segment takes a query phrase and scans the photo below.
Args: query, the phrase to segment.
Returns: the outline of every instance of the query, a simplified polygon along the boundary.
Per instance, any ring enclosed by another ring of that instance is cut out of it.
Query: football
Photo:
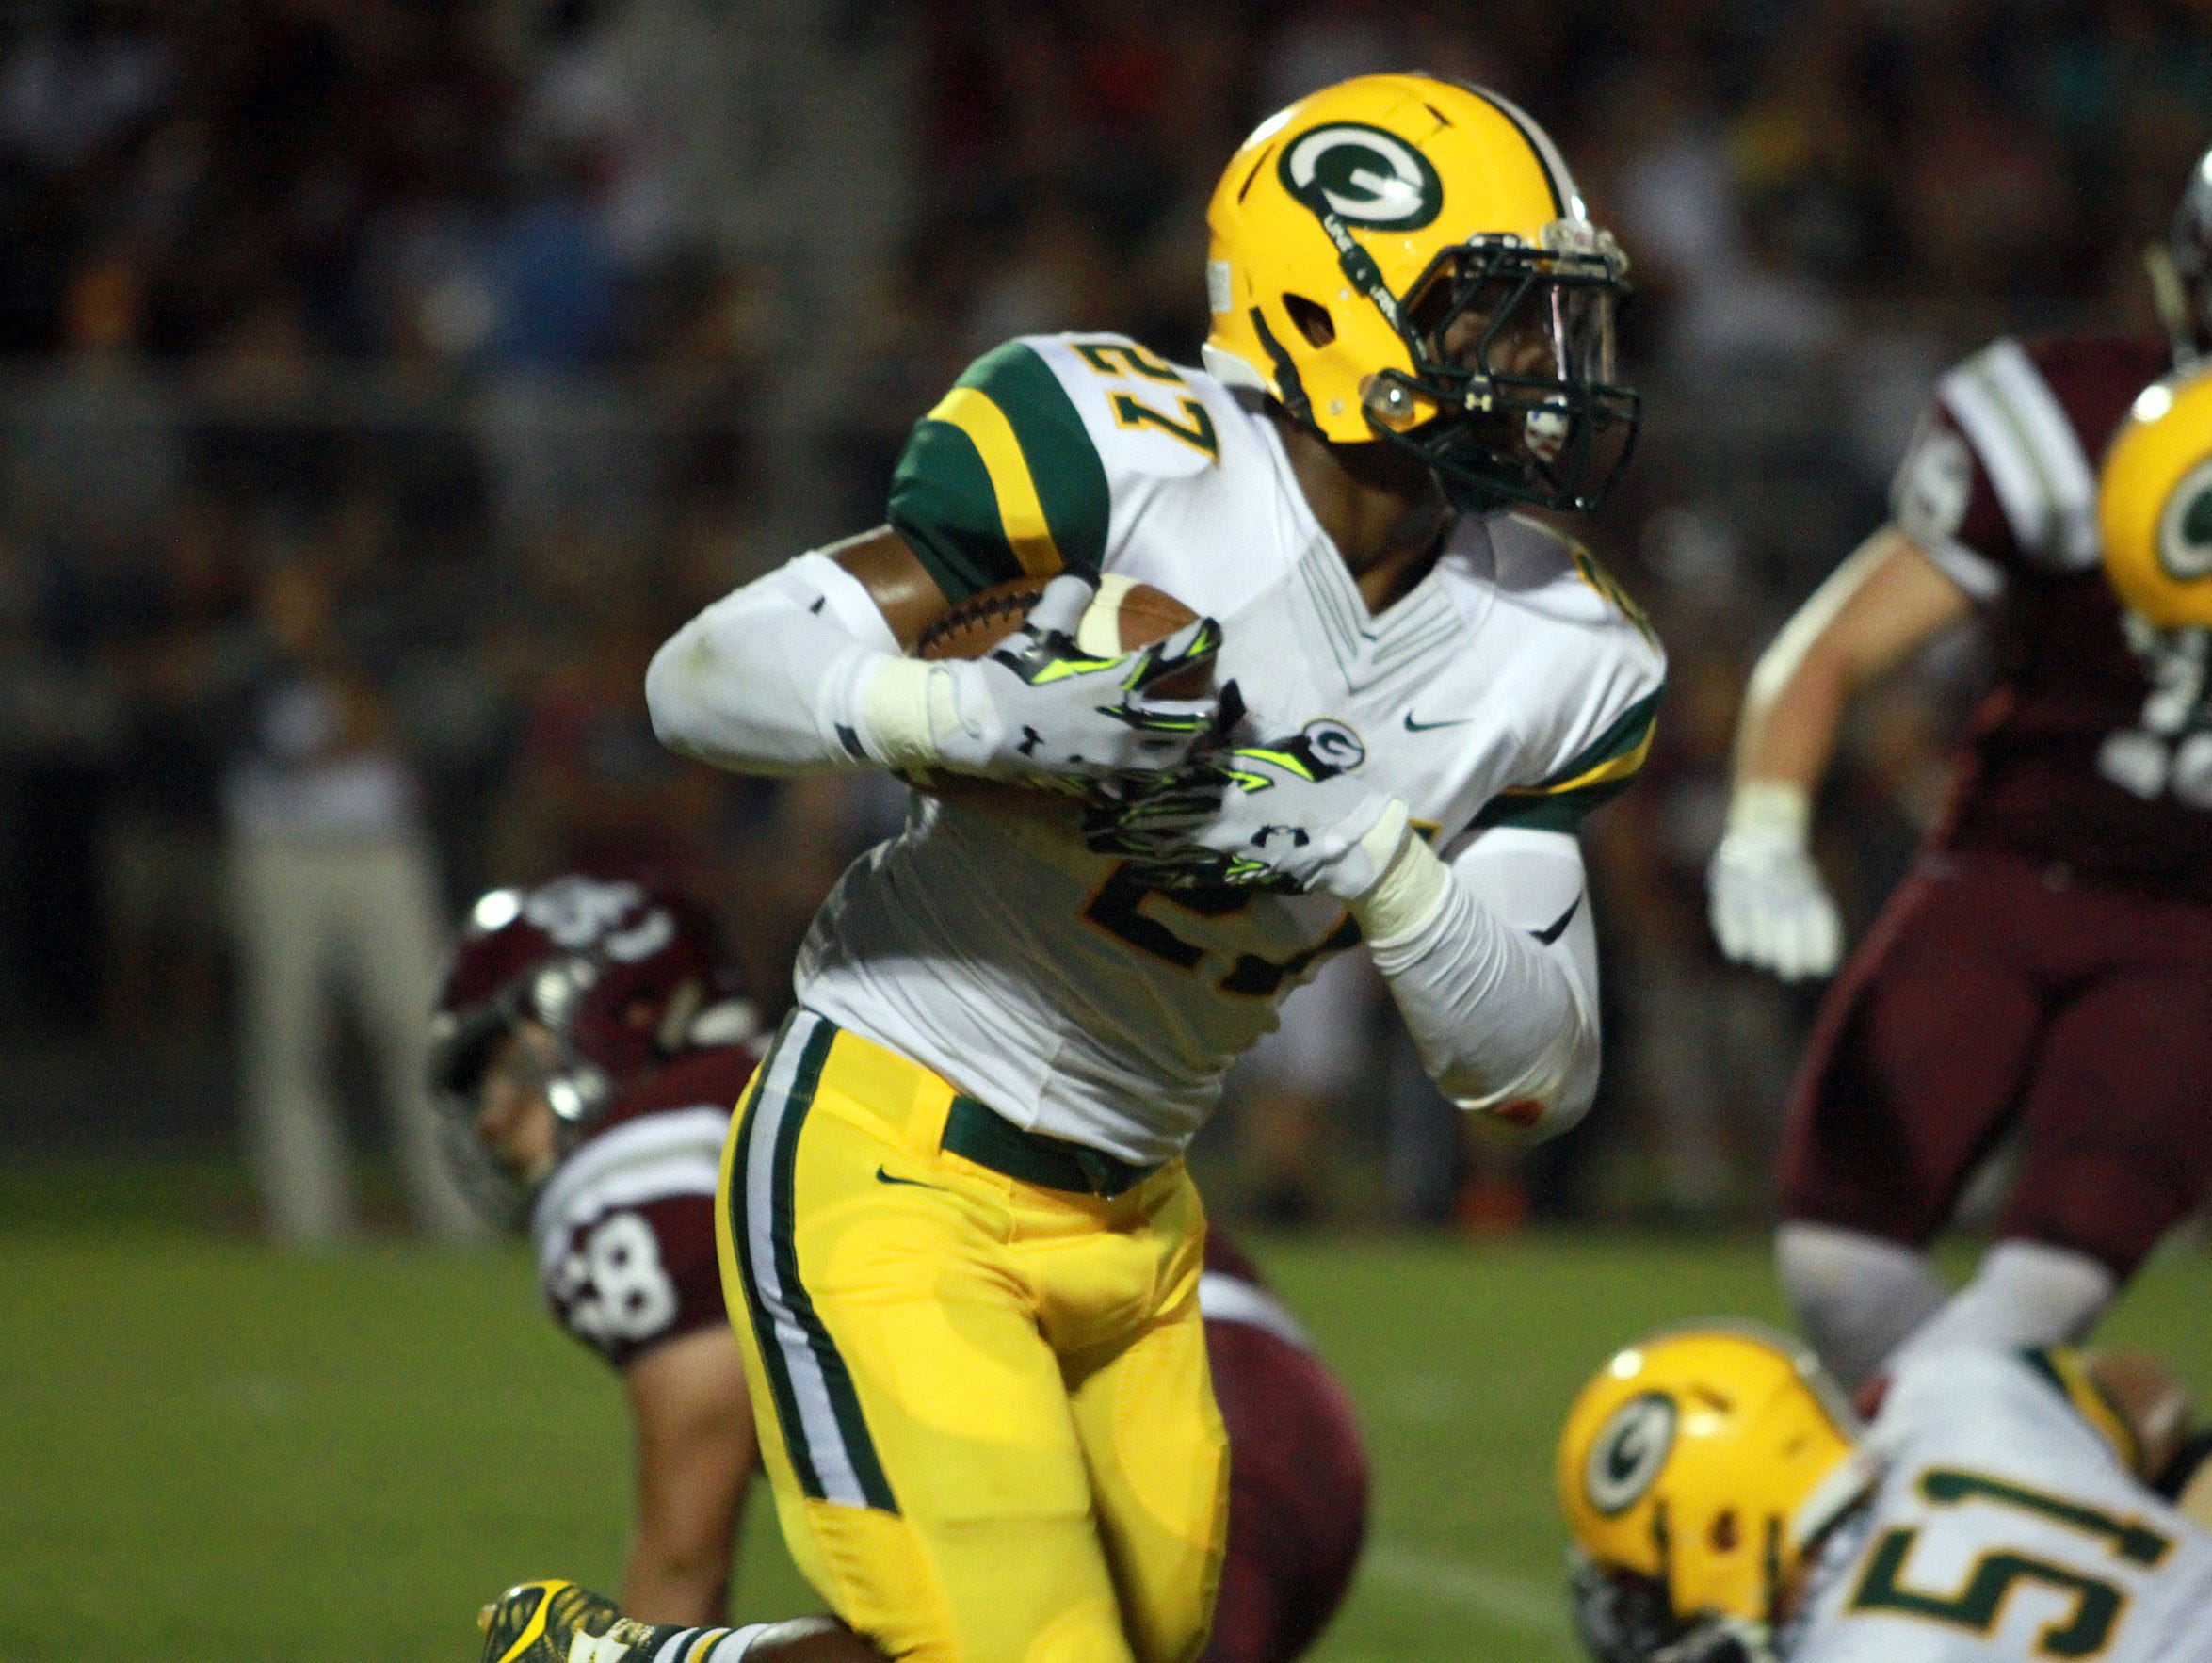
[[[1164,591],[1126,576],[1108,573],[1101,576],[1096,593],[1078,622],[1076,639],[1082,650],[1103,657],[1131,652],[1163,639],[1197,619],[1198,614]],[[980,658],[1019,627],[1043,593],[1048,578],[1025,576],[986,588],[960,603],[919,635],[910,655],[931,660]],[[917,770],[903,776],[916,788],[945,799],[1022,815],[1054,816],[1072,813],[1065,798],[1005,782]],[[1197,667],[1156,685],[1156,690],[1170,699],[1203,696],[1210,683],[1209,667]]]
[[[1124,576],[1105,574],[1077,628],[1077,643],[1083,650],[1100,656],[1117,655],[1161,640],[1196,620],[1197,614],[1163,590]],[[1025,576],[987,588],[961,603],[923,632],[912,650],[913,656],[934,660],[980,658],[1021,625],[1044,590],[1047,579]]]

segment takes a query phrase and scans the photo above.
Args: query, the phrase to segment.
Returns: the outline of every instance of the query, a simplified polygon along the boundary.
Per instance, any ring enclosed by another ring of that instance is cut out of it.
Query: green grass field
[[[626,1443],[615,1380],[544,1320],[521,1251],[468,1258],[393,1246],[307,1262],[163,1226],[126,1231],[45,1226],[0,1237],[0,1659],[423,1660],[473,1657],[473,1609],[509,1580],[554,1572],[611,1585],[624,1542]],[[1571,1658],[1557,1581],[1563,1539],[1548,1492],[1552,1431],[1576,1383],[1614,1345],[1656,1323],[1709,1312],[1778,1315],[1760,1245],[1538,1236],[1491,1247],[1345,1238],[1256,1244],[1268,1270],[1349,1384],[1363,1411],[1378,1475],[1371,1546],[1355,1593],[1318,1655],[1334,1662]],[[2212,1325],[2204,1321],[2204,1259],[2192,1251],[2161,1262],[2132,1293],[2108,1336],[2156,1346],[2212,1400]],[[742,1610],[759,1616],[813,1608],[756,1507],[739,1571]]]

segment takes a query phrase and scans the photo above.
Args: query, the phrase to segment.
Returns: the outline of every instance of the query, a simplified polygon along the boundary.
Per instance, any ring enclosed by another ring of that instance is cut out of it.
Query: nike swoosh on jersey
[[[1427,722],[1417,721],[1410,711],[1405,714],[1403,720],[1406,731],[1415,734],[1466,724],[1474,718],[1457,718]]]
[[[1558,939],[1578,911],[1585,892],[1579,891],[1574,900],[1561,915],[1551,925],[1543,929],[1530,932],[1541,945],[1549,945]]]
[[[891,1175],[880,1163],[876,1175],[879,1182],[889,1185],[921,1187],[936,1190],[943,1190],[945,1187],[938,1186],[921,1181]]]

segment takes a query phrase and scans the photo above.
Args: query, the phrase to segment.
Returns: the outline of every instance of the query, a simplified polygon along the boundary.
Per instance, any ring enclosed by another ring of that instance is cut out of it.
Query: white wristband
[[[1413,934],[1432,921],[1445,904],[1451,881],[1449,871],[1422,839],[1411,832],[1405,805],[1394,799],[1384,815],[1361,842],[1383,876],[1350,907],[1370,947],[1390,945]]]
[[[1805,789],[1789,782],[1754,778],[1742,781],[1735,788],[1729,806],[1727,830],[1730,833],[1746,832],[1768,841],[1785,841],[1802,848],[1810,835],[1811,799]]]
[[[864,749],[879,763],[892,769],[928,766],[939,759],[941,738],[961,726],[952,674],[939,664],[886,654],[863,670],[853,704],[854,726]]]

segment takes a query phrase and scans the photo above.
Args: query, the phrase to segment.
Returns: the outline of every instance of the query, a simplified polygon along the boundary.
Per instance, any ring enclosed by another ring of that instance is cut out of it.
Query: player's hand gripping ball
[[[1209,687],[1211,662],[1220,644],[1220,627],[1152,586],[1110,573],[1096,583],[1074,576],[1017,579],[987,589],[956,605],[917,638],[912,655],[957,668],[961,710],[978,712],[971,745],[947,744],[942,752],[950,767],[990,777],[982,781],[932,770],[909,774],[910,783],[946,799],[1009,806],[1008,786],[1082,796],[1121,778],[1155,776],[1177,768],[1217,726],[1218,703]]]
[[[1119,802],[1095,806],[1086,817],[1086,839],[1092,850],[1128,858],[1155,888],[1221,887],[1296,893],[1329,893],[1349,903],[1373,888],[1397,844],[1383,829],[1392,802],[1353,773],[1364,760],[1364,745],[1346,724],[1322,718],[1285,738],[1210,752],[1170,780],[1126,791]],[[1222,703],[1233,724],[1239,702],[1233,683],[1223,689]],[[1394,825],[1403,834],[1402,813]]]

